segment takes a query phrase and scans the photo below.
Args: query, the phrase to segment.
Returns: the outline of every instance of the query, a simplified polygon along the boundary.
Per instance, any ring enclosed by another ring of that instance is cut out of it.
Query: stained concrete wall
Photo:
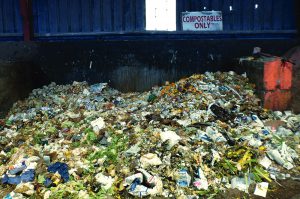
[[[176,40],[168,39],[166,40],[115,41],[103,41],[33,42],[29,43],[19,42],[4,42],[0,43],[0,89],[1,93],[0,100],[0,109],[3,115],[12,104],[18,99],[26,97],[31,90],[53,81],[59,84],[71,83],[74,81],[88,81],[89,83],[104,82],[109,82],[111,86],[122,91],[141,91],[150,89],[153,85],[160,85],[167,81],[176,81],[182,77],[197,73],[208,71],[218,71],[236,70],[237,62],[236,58],[252,54],[253,47],[260,46],[264,52],[276,55],[281,55],[288,51],[292,47],[299,45],[299,40],[295,39],[278,39],[274,40],[250,39],[216,39],[212,40],[204,39],[196,39]]]
[[[173,81],[177,80],[183,76],[187,76],[194,73],[222,70],[224,71],[232,69],[236,62],[235,58],[242,56],[251,55],[254,46],[259,46],[266,52],[276,55],[281,55],[299,43],[297,40],[229,40],[186,40],[144,41],[91,41],[69,42],[60,42],[40,43],[38,49],[38,58],[34,58],[34,63],[39,66],[46,75],[49,80],[59,83],[70,83],[75,80],[78,81],[87,81],[91,83],[100,82],[110,82],[111,86],[123,91],[141,91],[149,89],[154,85],[159,85],[166,81]]]
[[[45,82],[39,81],[38,77],[40,73],[39,73],[37,68],[33,64],[29,62],[12,61],[8,62],[9,61],[3,62],[3,60],[0,64],[0,118],[4,116],[12,105],[16,101],[28,96],[29,93],[35,88],[42,85]]]

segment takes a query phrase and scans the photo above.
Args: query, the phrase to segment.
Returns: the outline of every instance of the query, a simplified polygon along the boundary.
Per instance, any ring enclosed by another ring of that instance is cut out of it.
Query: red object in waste
[[[282,90],[278,89],[274,91],[266,91],[266,92],[264,96],[264,108],[274,110],[283,111],[289,109],[290,103],[291,105],[292,94],[290,90]]]
[[[279,89],[287,90],[291,89],[292,85],[292,63],[288,62],[285,62],[278,58],[272,61],[266,62],[264,64],[264,86],[267,91]]]

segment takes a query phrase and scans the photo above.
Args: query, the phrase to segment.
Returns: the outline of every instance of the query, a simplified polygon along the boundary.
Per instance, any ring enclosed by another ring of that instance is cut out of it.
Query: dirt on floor
[[[276,183],[277,182],[272,182],[269,186],[269,188],[267,194],[266,199],[300,199],[300,181],[290,180],[285,180],[283,181],[278,181],[278,183],[282,185],[281,186]],[[254,184],[250,186],[249,190],[249,194],[240,191],[236,189],[230,189],[228,190],[224,193],[219,194],[216,198],[219,199],[224,199],[222,198],[231,199],[259,199],[263,199],[263,197],[254,195],[253,193],[254,193],[255,186]]]

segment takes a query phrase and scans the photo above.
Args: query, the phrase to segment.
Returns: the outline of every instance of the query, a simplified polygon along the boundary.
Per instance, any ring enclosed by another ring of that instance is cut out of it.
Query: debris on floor
[[[53,83],[40,89],[35,89],[26,100],[15,103],[6,119],[0,122],[0,162],[1,188],[0,197],[5,198],[71,198],[99,198],[109,196],[116,198],[124,198],[154,196],[177,198],[199,198],[205,196],[212,196],[231,188],[236,188],[250,194],[267,197],[271,182],[287,178],[299,179],[300,166],[299,162],[300,142],[300,115],[296,115],[288,111],[284,112],[266,110],[261,107],[259,99],[254,95],[254,85],[250,84],[245,74],[241,76],[231,72],[207,73],[182,79],[177,82],[154,88],[150,92],[136,93],[122,93],[109,87],[105,82],[89,86],[86,82],[75,82],[71,85],[57,85]],[[255,192],[249,192],[249,187],[253,183],[256,187]]]

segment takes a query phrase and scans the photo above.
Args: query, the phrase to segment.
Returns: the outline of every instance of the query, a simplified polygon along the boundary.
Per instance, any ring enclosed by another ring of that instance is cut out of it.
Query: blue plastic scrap
[[[13,199],[13,198],[10,193],[6,195],[3,199]]]
[[[2,183],[5,184],[13,184],[17,185],[21,183],[21,178],[20,176],[12,177],[8,177],[8,176],[6,173],[2,179]]]
[[[229,91],[229,88],[226,86],[219,86],[219,91]]]
[[[129,190],[130,192],[134,191],[137,185],[141,184],[141,182],[139,178],[138,178],[134,179],[134,180],[131,185]]]
[[[213,140],[206,134],[199,136],[199,140],[200,139],[205,142],[213,142]]]
[[[96,84],[90,86],[90,91],[93,93],[101,93],[101,91],[105,88],[107,84],[105,83],[100,83]]]
[[[46,178],[44,182],[45,187],[50,187],[52,184],[53,183],[51,179],[50,178]]]
[[[188,178],[188,174],[186,169],[181,169],[178,174],[179,174],[179,179],[177,180],[177,184],[181,187],[188,187],[190,183]]]
[[[69,181],[68,165],[65,163],[57,162],[53,164],[48,167],[48,172],[53,173],[54,173],[58,172],[61,176],[64,181],[65,182]]]
[[[264,129],[263,131],[262,129],[262,133],[265,135],[269,135],[270,134],[269,131]]]
[[[199,179],[201,176],[201,169],[199,168],[198,167],[196,171],[196,175]]]
[[[26,171],[21,174],[14,177],[9,177],[6,173],[2,179],[2,183],[5,184],[12,184],[17,185],[21,183],[31,182],[34,181],[35,174],[35,170],[31,169],[30,169]]]
[[[20,166],[8,171],[10,173],[8,174],[14,175],[26,169],[27,167],[25,163],[25,161],[23,161],[21,165],[22,166]]]
[[[25,183],[27,182],[31,182],[34,181],[35,175],[35,170],[33,169],[28,169],[28,170],[22,173],[21,177],[21,181]]]

